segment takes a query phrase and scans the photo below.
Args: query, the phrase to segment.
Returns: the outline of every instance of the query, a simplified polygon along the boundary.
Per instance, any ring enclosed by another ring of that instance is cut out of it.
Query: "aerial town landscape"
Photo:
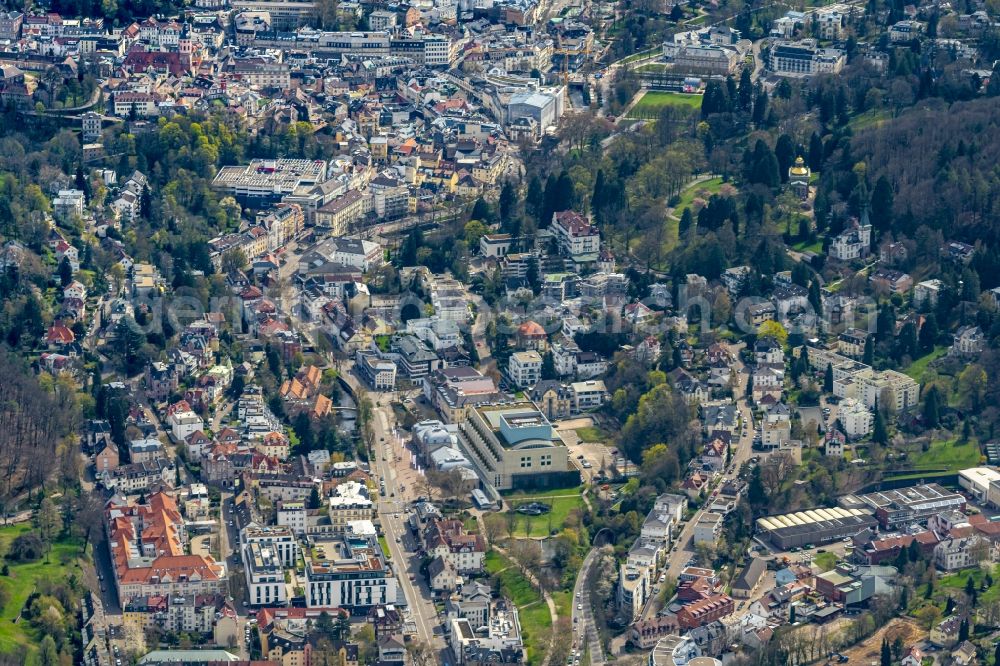
[[[842,0],[4,0],[0,5],[0,666],[252,665],[257,666],[559,666],[1000,665],[1000,28],[998,0]]]

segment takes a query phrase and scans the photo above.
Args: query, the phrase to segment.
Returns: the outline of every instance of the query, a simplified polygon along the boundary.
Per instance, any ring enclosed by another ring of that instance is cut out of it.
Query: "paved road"
[[[392,409],[388,405],[391,399],[390,394],[369,394],[375,403],[372,422],[373,438],[372,472],[385,482],[385,494],[380,497],[377,508],[393,566],[409,608],[410,616],[416,627],[419,639],[440,651],[438,664],[450,661],[450,655],[445,653],[444,639],[434,631],[438,623],[437,612],[431,601],[430,592],[419,570],[419,559],[415,553],[415,546],[406,526],[406,505],[401,487],[401,470],[410,468],[409,454],[395,430],[396,424]],[[405,491],[412,492],[412,483]],[[351,383],[357,382],[351,377]]]
[[[233,498],[233,494],[229,492],[222,492],[220,496],[220,526],[218,534],[220,556],[224,561],[231,580],[235,579],[242,583],[244,579],[240,557],[237,551],[239,547],[239,536],[231,502]],[[241,658],[249,659],[249,648],[245,639],[245,630],[248,619],[248,608],[233,600],[237,613],[237,635],[239,654]]]
[[[591,579],[593,566],[597,563],[599,552],[598,548],[592,548],[583,562],[574,587],[574,596],[572,609],[574,639],[573,644],[574,649],[581,652],[588,651],[591,666],[602,666],[605,662],[605,657],[593,614],[591,599],[591,594],[593,587]]]
[[[745,343],[726,346],[736,360],[733,365],[737,378],[734,394],[737,398],[737,404],[742,417],[746,419],[747,426],[743,430],[743,434],[735,444],[730,465],[719,479],[718,486],[737,477],[741,466],[752,456],[752,442],[754,430],[751,409],[745,398],[746,385],[749,377],[748,370],[738,355]],[[684,525],[674,547],[670,551],[665,572],[669,578],[676,581],[695,551],[692,541],[695,526],[708,508],[711,502],[706,502],[704,506]],[[658,603],[654,594],[643,610],[643,617],[652,617],[658,609]]]

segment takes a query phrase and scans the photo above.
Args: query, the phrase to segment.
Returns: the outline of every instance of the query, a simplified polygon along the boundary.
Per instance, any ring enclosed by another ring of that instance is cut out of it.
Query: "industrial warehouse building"
[[[858,509],[818,508],[805,511],[757,519],[757,530],[781,550],[804,546],[808,544],[817,545],[835,541],[875,527],[877,523],[870,510]]]
[[[934,515],[949,511],[964,511],[966,503],[965,497],[958,493],[948,490],[937,484],[926,484],[859,495],[844,495],[837,501],[841,507],[847,509],[862,509],[874,514],[883,528],[894,529],[918,522],[922,522]]]
[[[1000,506],[1000,472],[994,469],[986,467],[975,467],[959,471],[958,481],[960,486],[979,502],[995,507]]]

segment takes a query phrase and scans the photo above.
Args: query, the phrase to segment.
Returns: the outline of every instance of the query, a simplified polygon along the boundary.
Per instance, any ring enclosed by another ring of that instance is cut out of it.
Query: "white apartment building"
[[[178,410],[168,415],[166,422],[170,427],[170,431],[173,437],[176,442],[183,442],[191,435],[197,431],[203,430],[204,424],[201,418],[193,411],[189,409],[187,410]]]
[[[339,536],[331,540],[317,540],[305,568],[305,582],[306,602],[308,607],[336,607],[351,610],[359,610],[396,603],[398,599],[398,581],[392,576],[380,547],[374,536],[345,538]]]
[[[555,235],[559,243],[561,251],[568,256],[576,263],[587,263],[596,261],[600,248],[600,232],[578,213],[574,211],[561,211],[553,214],[551,230]]]
[[[588,381],[571,383],[574,400],[574,412],[580,412],[598,408],[604,404],[609,398],[609,393],[603,381],[597,380],[590,380]]]
[[[241,531],[240,539],[244,549],[248,546],[257,545],[269,549],[283,566],[288,567],[296,566],[299,554],[299,545],[291,527],[282,525],[261,527],[255,524],[250,524]]]
[[[721,514],[708,512],[710,513],[704,513],[695,525],[693,539],[695,545],[704,543],[713,546],[717,543],[718,537],[722,529],[723,517]]]
[[[251,543],[244,548],[244,566],[248,592],[247,603],[253,606],[278,606],[285,605],[288,599],[284,577],[284,570],[281,559],[272,547],[261,543]]]
[[[375,506],[369,495],[367,487],[356,481],[348,481],[338,485],[334,490],[334,494],[328,499],[328,511],[331,523],[335,531],[344,532],[350,522],[361,520],[372,521],[375,516]]]
[[[295,534],[300,535],[305,534],[307,525],[307,514],[305,503],[301,501],[279,501],[277,505],[277,525],[287,527]]]
[[[855,399],[850,398],[841,402],[837,416],[848,438],[855,439],[862,438],[871,433],[874,422],[874,416],[871,410],[859,401]]]
[[[529,388],[539,382],[541,378],[541,370],[543,361],[541,356],[535,349],[525,351],[519,351],[512,354],[509,361],[508,374],[516,386],[520,388]]]

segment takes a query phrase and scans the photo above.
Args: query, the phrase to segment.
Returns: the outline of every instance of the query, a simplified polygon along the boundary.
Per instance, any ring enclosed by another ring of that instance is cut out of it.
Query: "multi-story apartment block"
[[[836,74],[842,70],[846,62],[846,55],[844,51],[837,49],[819,47],[814,39],[807,39],[796,42],[777,42],[771,47],[769,64],[769,68],[777,74],[788,76],[809,76],[822,73]]]
[[[328,500],[328,512],[331,523],[335,531],[342,532],[347,530],[349,523],[361,520],[373,520],[375,516],[375,506],[369,495],[367,487],[356,481],[347,481],[336,486],[333,493]]]
[[[291,527],[282,525],[261,527],[254,522],[242,529],[240,535],[240,541],[243,548],[256,544],[266,548],[275,556],[282,566],[291,567],[297,566],[300,549],[294,533]]]
[[[124,603],[137,596],[150,595],[176,595],[222,594],[226,589],[227,572],[224,563],[218,563],[209,556],[185,554],[184,522],[173,496],[162,491],[148,497],[145,503],[109,504],[105,513],[112,568],[119,599]]]
[[[349,534],[326,540],[317,539],[305,567],[305,584],[307,607],[334,607],[352,610],[361,610],[376,606],[397,603],[398,583],[387,563],[376,538],[372,535]]]
[[[305,503],[301,501],[279,501],[277,504],[277,525],[290,528],[294,534],[298,536],[305,534],[307,526],[307,513]]]
[[[508,374],[515,385],[521,388],[530,388],[540,381],[543,360],[540,354],[534,350],[514,352],[509,359]]]
[[[280,555],[267,543],[253,542],[246,545],[243,551],[243,562],[248,592],[247,603],[254,606],[267,606],[284,605],[288,600],[284,575],[284,567]]]
[[[553,214],[551,230],[556,237],[562,252],[576,263],[591,263],[597,260],[600,248],[600,232],[578,213],[574,211],[561,211]]]

